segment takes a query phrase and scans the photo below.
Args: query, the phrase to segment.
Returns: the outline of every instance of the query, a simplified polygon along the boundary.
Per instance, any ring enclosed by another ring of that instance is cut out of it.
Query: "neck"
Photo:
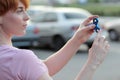
[[[12,37],[8,35],[4,32],[0,30],[0,45],[8,45],[12,46],[12,42],[11,39]]]
[[[0,45],[8,45],[12,46],[12,42],[7,40],[4,40],[4,41],[0,39]]]

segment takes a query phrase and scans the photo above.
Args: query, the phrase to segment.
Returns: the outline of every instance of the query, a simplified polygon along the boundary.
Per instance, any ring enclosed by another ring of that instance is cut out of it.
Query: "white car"
[[[106,29],[109,33],[109,37],[111,41],[119,41],[120,39],[120,19],[115,19],[110,21],[109,21],[104,24],[104,25]]]
[[[39,46],[49,46],[55,50],[57,50],[61,48],[73,35],[77,29],[78,29],[80,24],[87,18],[92,15],[92,14],[85,10],[80,8],[64,8],[66,7],[59,8],[61,7],[57,8],[51,8],[53,7],[48,8],[46,7],[42,8],[42,9],[37,6],[38,8],[31,7],[29,10],[31,14],[30,13],[32,25],[33,23],[37,28],[39,32],[37,35],[39,35],[38,39],[36,40],[39,40],[35,43]],[[96,33],[94,33],[87,42],[84,43],[90,48],[95,37]],[[104,36],[107,36],[107,32],[105,31],[103,32]]]

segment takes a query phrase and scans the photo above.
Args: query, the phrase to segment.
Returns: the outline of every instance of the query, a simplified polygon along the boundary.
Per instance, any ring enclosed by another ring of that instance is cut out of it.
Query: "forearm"
[[[77,51],[80,46],[81,43],[76,43],[79,42],[75,40],[77,39],[72,39],[74,38],[71,39],[66,43],[64,47],[54,54],[49,57],[45,60],[45,64],[47,65],[49,72],[50,75],[52,76],[53,75],[63,68],[64,66],[71,58]]]
[[[96,66],[88,61],[86,63],[78,74],[75,80],[92,80],[92,78],[95,72],[96,68],[93,66]]]

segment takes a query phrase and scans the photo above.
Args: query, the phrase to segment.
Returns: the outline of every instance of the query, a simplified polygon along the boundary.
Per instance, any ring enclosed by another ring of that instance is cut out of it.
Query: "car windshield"
[[[84,14],[78,13],[64,13],[65,18],[68,19],[82,19],[83,17],[83,19],[89,16]]]
[[[43,18],[43,12],[41,11],[42,12],[38,11],[40,12],[36,11],[28,11],[28,13],[32,22],[38,22],[42,20]]]
[[[35,15],[32,15],[31,17],[31,21],[34,22],[53,22],[57,21],[57,14],[53,12],[41,12]]]

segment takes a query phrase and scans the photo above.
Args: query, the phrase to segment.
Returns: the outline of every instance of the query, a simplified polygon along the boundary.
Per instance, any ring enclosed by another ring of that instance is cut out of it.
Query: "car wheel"
[[[110,32],[109,30],[109,36],[111,41],[118,41],[119,40],[119,36],[117,32],[115,30],[111,30]]]
[[[64,39],[62,37],[58,36],[56,37],[54,37],[53,39],[52,48],[55,50],[59,50],[62,46],[63,48],[63,46],[65,43]]]

